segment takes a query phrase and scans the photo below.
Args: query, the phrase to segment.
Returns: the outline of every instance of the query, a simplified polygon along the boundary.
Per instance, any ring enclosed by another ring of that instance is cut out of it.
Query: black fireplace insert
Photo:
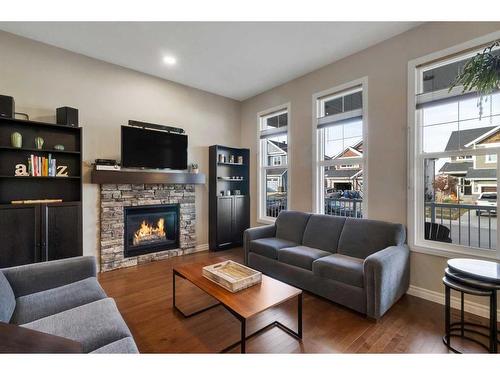
[[[124,256],[129,257],[178,248],[179,246],[179,204],[167,204],[165,205],[153,205],[124,207],[125,234],[124,243]]]

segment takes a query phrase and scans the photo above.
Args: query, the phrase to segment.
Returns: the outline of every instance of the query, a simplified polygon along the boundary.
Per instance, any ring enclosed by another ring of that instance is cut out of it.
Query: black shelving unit
[[[0,118],[0,229],[0,268],[5,267],[82,255],[82,128],[41,122],[16,119]],[[28,158],[32,155],[48,158],[49,153],[57,161],[57,165],[67,166],[68,177],[40,176],[15,176],[15,168],[17,164],[28,165]],[[53,203],[11,204],[12,201],[39,200],[45,199],[62,199],[62,202]],[[11,143],[11,135],[14,131],[20,133],[23,139],[22,148],[14,148]],[[45,140],[42,149],[35,148],[35,139],[38,135]],[[65,145],[65,150],[54,150],[56,144]]]
[[[244,230],[249,227],[250,219],[249,159],[250,155],[249,149],[235,148],[218,145],[214,145],[209,148],[209,239],[210,249],[214,251],[226,249],[242,245]],[[225,156],[225,161],[219,160],[219,155]],[[244,162],[238,163],[238,157],[242,157]],[[234,162],[230,161],[231,156],[235,157]]]

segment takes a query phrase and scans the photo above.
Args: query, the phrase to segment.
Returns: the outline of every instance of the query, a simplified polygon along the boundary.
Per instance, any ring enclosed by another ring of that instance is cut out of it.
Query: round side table
[[[499,340],[498,337],[499,331],[497,327],[497,291],[500,290],[500,263],[469,259],[452,259],[448,261],[448,267],[443,278],[443,282],[445,286],[445,334],[443,337],[444,344],[451,350],[456,353],[461,353],[451,345],[451,337],[460,337],[467,340],[472,341],[483,347],[491,353],[497,353]],[[488,325],[465,322],[464,315],[464,295],[466,294],[488,297],[490,301],[490,320]],[[451,289],[460,292],[461,300],[460,321],[451,323]],[[471,334],[488,338],[489,346],[479,340],[471,336]]]

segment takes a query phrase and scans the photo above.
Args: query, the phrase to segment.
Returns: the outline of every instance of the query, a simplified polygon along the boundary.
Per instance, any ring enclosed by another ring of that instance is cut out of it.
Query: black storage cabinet
[[[243,231],[249,227],[250,221],[249,171],[249,159],[250,153],[248,149],[234,148],[217,145],[209,147],[209,248],[214,251],[228,249],[234,247],[241,246],[243,242]],[[219,155],[225,156],[225,161],[219,160]],[[238,163],[238,157],[242,157],[243,163]],[[230,161],[230,156],[234,156],[234,161]]]
[[[62,125],[16,119],[0,118],[0,268],[58,259],[82,255],[82,157],[81,148],[82,142],[81,129]],[[58,165],[67,165],[68,177],[30,176],[15,176],[14,172],[16,164],[26,164],[30,154],[47,157],[49,153],[58,161]],[[10,204],[14,200],[41,200],[44,199],[62,199],[62,202],[54,203]],[[10,136],[14,132],[19,132],[23,138],[22,148],[12,148]],[[38,136],[45,140],[42,150],[35,149],[34,138]],[[65,150],[54,150],[56,144],[65,145]]]

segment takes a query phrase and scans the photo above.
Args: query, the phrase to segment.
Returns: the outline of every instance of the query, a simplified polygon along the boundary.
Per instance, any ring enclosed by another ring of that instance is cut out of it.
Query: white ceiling
[[[412,28],[420,24],[415,22],[271,22],[264,23],[250,22],[82,22],[0,22],[0,29],[108,62],[234,99],[243,100],[366,48]],[[178,63],[172,67],[166,66],[161,59],[166,55],[176,56]]]

